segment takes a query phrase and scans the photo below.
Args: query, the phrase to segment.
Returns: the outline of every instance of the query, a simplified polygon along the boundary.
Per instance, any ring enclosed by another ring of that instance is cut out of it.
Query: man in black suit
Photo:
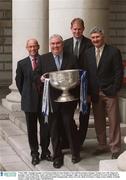
[[[93,109],[94,117],[94,122],[97,138],[99,145],[94,154],[97,155],[104,153],[108,151],[106,136],[106,112],[109,120],[109,146],[112,153],[112,159],[116,159],[119,155],[121,147],[121,143],[120,122],[120,117],[118,101],[118,93],[120,89],[122,84],[123,74],[123,69],[121,53],[120,53],[119,49],[115,48],[110,45],[106,44],[105,41],[104,33],[102,29],[98,27],[94,27],[91,31],[91,39],[94,46],[85,52],[84,59],[85,57],[84,62],[86,62],[87,69],[89,77],[89,83]]]
[[[63,128],[62,123],[64,127],[64,134],[65,132],[68,139],[69,145],[71,151],[72,157],[72,162],[75,163],[79,162],[80,160],[79,147],[78,142],[77,129],[75,125],[75,123],[72,117],[73,117],[77,103],[77,101],[65,102],[55,102],[55,100],[61,93],[61,91],[57,90],[51,86],[50,87],[50,94],[51,106],[52,112],[50,109],[50,113],[48,118],[52,143],[53,153],[53,161],[54,159],[53,166],[56,168],[60,168],[63,164],[63,157],[61,143],[61,132]],[[50,37],[50,46],[51,52],[50,52],[46,54],[42,55],[41,66],[40,65],[41,70],[41,74],[49,73],[49,72],[61,70],[77,69],[78,67],[77,62],[73,55],[69,54],[70,53],[63,52],[63,40],[61,36],[56,34],[54,34],[54,35]],[[45,79],[44,74],[41,78],[42,82]],[[75,94],[74,91],[73,94]]]
[[[50,153],[48,149],[49,143],[50,142],[49,137],[48,125],[44,123],[44,119],[42,114],[41,111],[42,91],[42,84],[40,80],[40,77],[38,73],[38,70],[40,62],[40,55],[38,54],[39,46],[39,45],[36,39],[29,39],[26,44],[26,48],[29,54],[29,56],[19,61],[18,62],[16,72],[16,79],[15,77],[17,87],[21,95],[21,109],[25,112],[26,120],[28,135],[29,147],[30,145],[32,160],[32,164],[34,165],[38,164],[40,160],[39,158],[39,154],[38,150],[39,148],[39,144],[37,134],[37,119],[39,119],[40,129],[40,145],[42,150],[41,159],[51,160]]]
[[[74,18],[71,23],[71,30],[73,35],[74,36],[70,38],[65,40],[64,43],[64,51],[68,53],[74,54],[74,55],[77,59],[78,64],[80,69],[82,69],[82,64],[81,60],[86,49],[87,49],[92,46],[91,40],[84,36],[83,34],[85,27],[84,28],[84,23],[83,19],[79,18]],[[89,119],[90,111],[90,101],[88,104],[88,112],[85,114],[84,114],[81,112],[80,111],[79,118],[79,127],[80,145],[82,145],[86,137],[86,133],[87,133]]]

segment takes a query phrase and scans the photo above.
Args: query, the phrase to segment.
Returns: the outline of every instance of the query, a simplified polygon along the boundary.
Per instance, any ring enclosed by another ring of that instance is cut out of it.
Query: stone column
[[[17,61],[27,56],[27,52],[25,48],[27,39],[31,38],[35,38],[39,41],[40,47],[40,54],[44,53],[48,51],[48,0],[24,0],[26,1],[20,0],[12,0],[12,41],[13,45],[12,50],[12,59],[13,79],[12,83],[10,87],[11,93],[7,95],[5,99],[2,100],[2,104],[7,108],[12,111],[19,111],[20,109],[20,95],[17,89],[15,82],[15,73],[17,65]]]
[[[64,39],[65,39],[71,36],[70,25],[71,20],[76,17],[79,17],[83,19],[85,23],[85,30],[84,34],[87,36],[89,35],[89,31],[93,26],[98,25],[104,28],[104,29],[107,34],[108,26],[108,22],[109,2],[111,1],[107,0],[95,0],[95,3],[94,0],[68,0],[49,0],[49,35],[56,33],[58,33],[62,35]]]

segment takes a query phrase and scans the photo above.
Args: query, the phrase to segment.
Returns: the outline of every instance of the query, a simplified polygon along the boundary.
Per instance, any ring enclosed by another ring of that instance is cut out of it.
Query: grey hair
[[[104,34],[104,32],[103,28],[101,28],[96,26],[94,27],[90,30],[90,34],[96,33],[100,33]]]
[[[52,38],[56,38],[60,39],[61,42],[63,42],[63,39],[61,35],[57,34],[54,34],[50,36],[49,40],[50,42]]]

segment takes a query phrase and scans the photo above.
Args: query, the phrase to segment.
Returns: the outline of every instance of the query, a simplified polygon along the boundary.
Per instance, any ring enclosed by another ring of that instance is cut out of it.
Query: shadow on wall
[[[1,104],[1,99],[6,97],[6,95],[7,95],[11,92],[9,88],[9,86],[0,86],[0,102]]]

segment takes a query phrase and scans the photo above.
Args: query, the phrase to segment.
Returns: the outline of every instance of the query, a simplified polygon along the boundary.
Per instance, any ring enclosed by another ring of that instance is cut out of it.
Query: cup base
[[[66,102],[75,101],[79,99],[80,98],[76,98],[72,96],[62,96],[53,101],[58,102]]]

